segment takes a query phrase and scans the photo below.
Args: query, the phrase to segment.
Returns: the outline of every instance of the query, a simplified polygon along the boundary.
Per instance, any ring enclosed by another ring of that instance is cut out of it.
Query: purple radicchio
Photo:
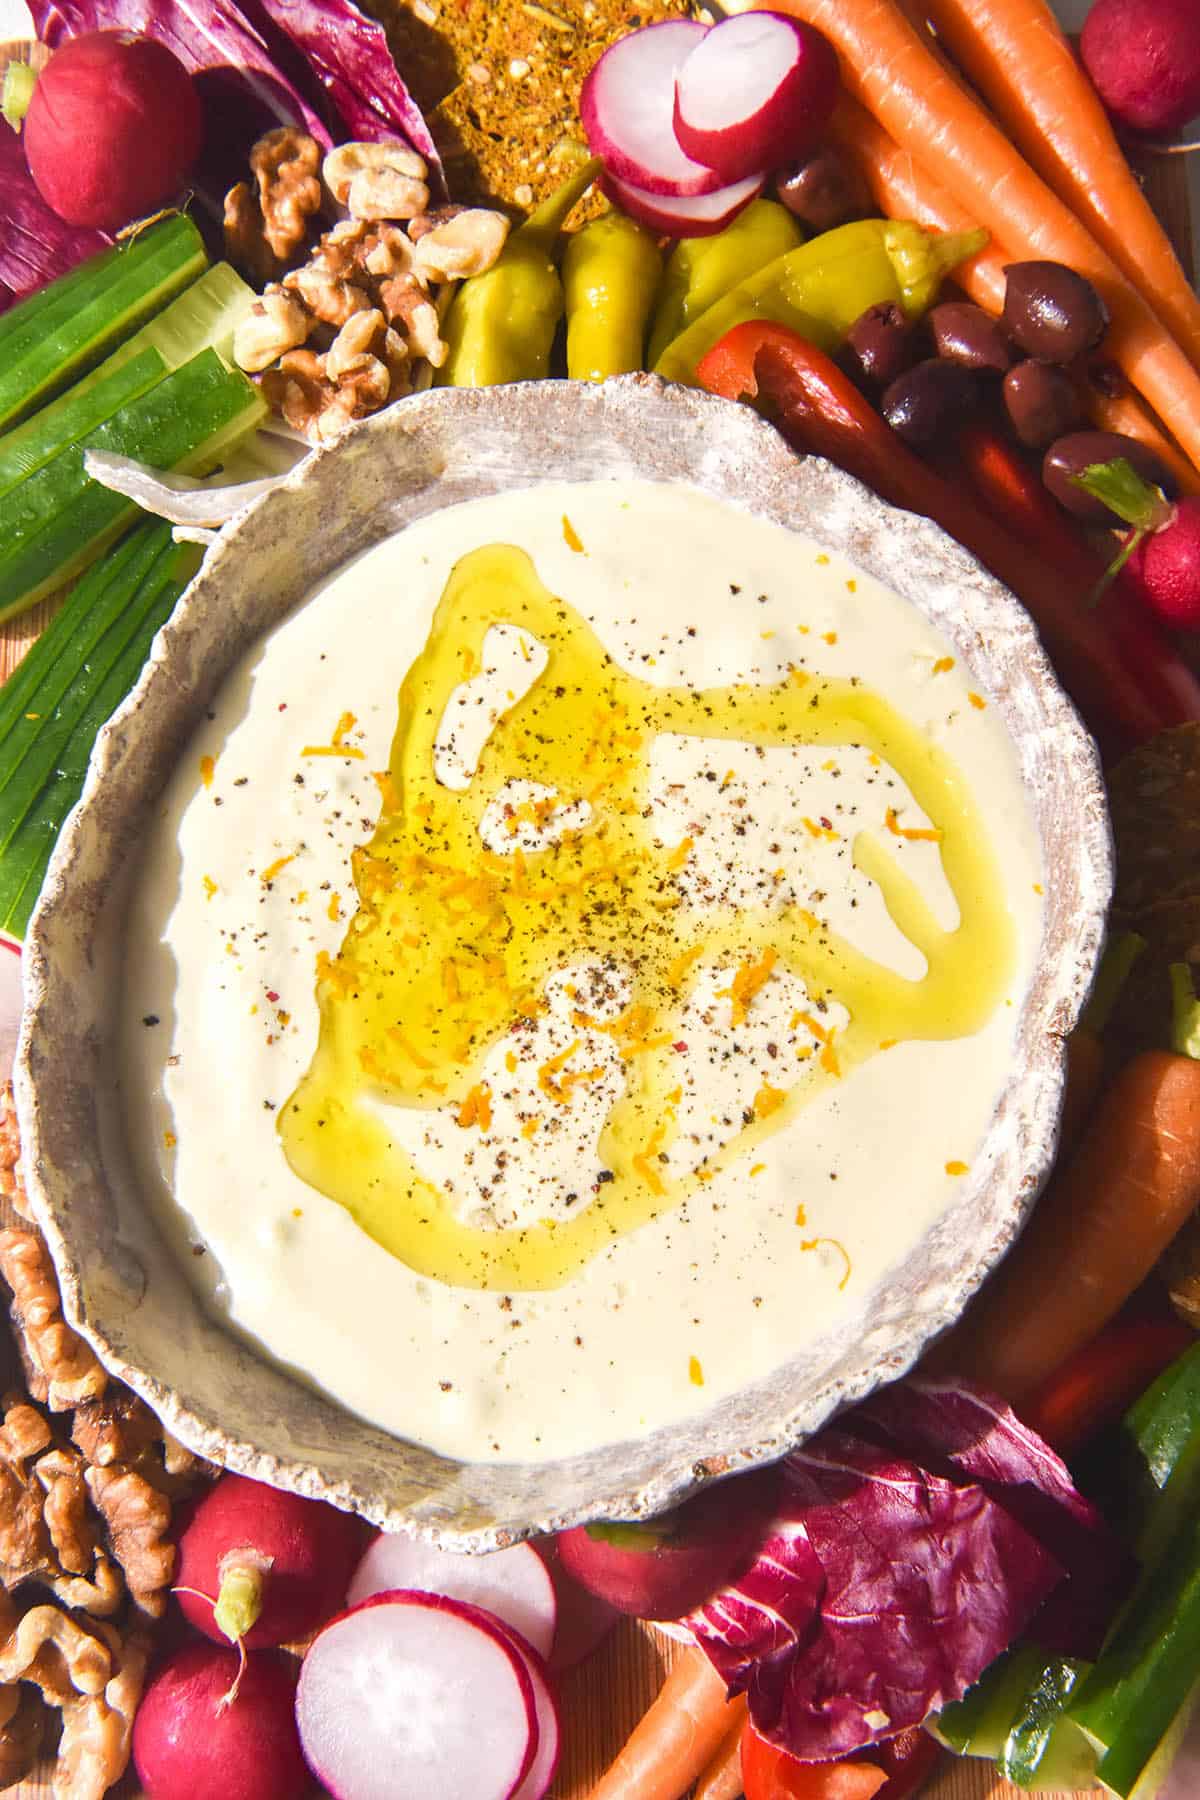
[[[760,1733],[803,1760],[828,1761],[906,1730],[966,1691],[998,1655],[1056,1606],[1055,1643],[1083,1655],[1093,1647],[1097,1609],[1083,1589],[1103,1576],[1104,1606],[1112,1611],[1127,1564],[1105,1524],[1072,1485],[1064,1466],[1000,1401],[964,1384],[911,1380],[894,1385],[845,1415],[784,1461],[780,1505],[748,1570],[684,1620],[732,1691],[748,1694],[751,1717]]]
[[[63,274],[106,245],[110,240],[99,231],[67,225],[44,203],[29,174],[18,136],[0,119],[0,314],[21,298]]]

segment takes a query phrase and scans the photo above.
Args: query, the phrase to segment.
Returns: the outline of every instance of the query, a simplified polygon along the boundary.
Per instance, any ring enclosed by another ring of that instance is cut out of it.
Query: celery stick
[[[164,522],[148,522],[131,533],[81,580],[59,613],[36,642],[15,674],[0,689],[0,822],[8,808],[17,808],[28,799],[28,762],[38,742],[69,712],[76,692],[102,639],[129,605],[130,596],[171,543],[171,528]]]
[[[135,386],[127,365],[135,362],[142,373],[154,366],[160,376],[182,366],[205,348],[214,348],[228,362],[231,358],[233,333],[256,296],[228,264],[221,263],[210,269],[87,375],[23,423],[0,436],[0,497],[111,415],[129,399],[153,385],[147,378]]]
[[[147,547],[148,526],[132,531],[109,556],[97,563],[76,585],[56,615],[0,689],[0,744],[5,744],[32,711],[40,716],[45,709],[39,696],[42,685],[61,663],[72,671],[83,663],[95,637],[90,624],[93,612],[99,611],[118,582],[122,583],[122,591],[129,592],[129,582],[140,580],[144,569],[140,562],[135,573],[130,574],[131,566],[140,555],[146,567],[162,546],[157,540]]]
[[[0,437],[0,497],[134,399],[151,388],[169,372],[167,364],[157,350],[147,347],[138,355],[122,360],[121,365],[96,384],[82,383],[68,390],[49,406],[40,410],[13,432]]]
[[[75,664],[76,679],[60,707],[54,754],[47,756],[44,744],[37,777],[31,764],[27,779],[10,782],[0,801],[0,833],[6,845],[0,857],[0,929],[22,938],[62,823],[81,793],[96,734],[137,682],[157,629],[164,623],[201,559],[196,547],[172,545],[169,527],[155,523],[137,528],[133,553],[123,544],[125,574],[116,581],[125,604],[86,664]]]
[[[200,474],[216,466],[227,451],[259,425],[267,410],[258,393],[240,372],[228,369],[214,351],[208,349],[152,388],[16,487],[5,503],[5,539],[0,549],[0,620],[24,609],[85,566],[117,536],[138,511],[132,502],[90,480],[83,471],[84,448],[105,449],[136,458],[160,469]]]
[[[0,428],[18,422],[92,366],[203,272],[208,262],[198,230],[187,216],[175,214],[102,253],[0,317]]]

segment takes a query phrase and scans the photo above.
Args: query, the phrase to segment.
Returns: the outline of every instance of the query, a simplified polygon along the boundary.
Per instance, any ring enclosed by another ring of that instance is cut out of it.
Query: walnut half
[[[337,146],[324,157],[323,179],[338,203],[345,206],[353,219],[365,221],[403,221],[425,212],[429,203],[426,166],[422,158],[398,140],[372,143],[356,142]]]

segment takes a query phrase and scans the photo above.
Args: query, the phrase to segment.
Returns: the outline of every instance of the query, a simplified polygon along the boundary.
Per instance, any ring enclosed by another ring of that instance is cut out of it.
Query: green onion
[[[85,377],[18,426],[0,436],[0,497],[10,491],[18,481],[45,465],[59,451],[82,438],[131,399],[148,389],[163,375],[185,364],[205,348],[213,348],[229,361],[234,330],[255,299],[253,292],[228,264],[221,263],[206,272]]]
[[[23,419],[101,359],[203,272],[208,263],[198,229],[181,213],[158,221],[128,240],[103,251],[0,316],[0,429]]]
[[[6,498],[4,539],[0,546],[0,621],[27,607],[86,566],[116,538],[138,511],[134,503],[91,480],[83,470],[84,449],[110,450],[162,469],[200,474],[216,466],[230,449],[258,426],[267,411],[264,402],[242,373],[228,368],[211,348],[165,378],[16,486]]]
[[[148,520],[130,534],[112,555],[89,571],[0,693],[0,929],[19,939],[23,935],[62,823],[80,795],[96,734],[137,682],[153,640],[200,562],[198,549],[174,544],[167,524]]]

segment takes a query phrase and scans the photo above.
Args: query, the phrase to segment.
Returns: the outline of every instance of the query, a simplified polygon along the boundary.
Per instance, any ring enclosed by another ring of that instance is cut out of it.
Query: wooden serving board
[[[584,1800],[652,1699],[678,1648],[659,1633],[631,1621],[621,1626],[591,1659],[564,1679],[561,1690],[565,1742],[562,1762],[551,1800]],[[1185,158],[1152,158],[1143,171],[1147,190],[1189,268],[1194,267]],[[924,1791],[927,1800],[1024,1800],[1022,1792],[997,1777],[991,1764],[949,1757]],[[12,671],[49,618],[55,603],[49,601],[0,629],[0,681]],[[31,1778],[6,1792],[16,1800],[52,1800],[52,1765],[46,1764]],[[136,1800],[142,1791],[131,1775],[112,1791],[112,1800]],[[197,1793],[196,1800],[220,1800],[220,1796]],[[1070,1795],[1056,1795],[1045,1800],[1073,1800]],[[4,1370],[6,1379],[15,1379],[14,1371]]]

